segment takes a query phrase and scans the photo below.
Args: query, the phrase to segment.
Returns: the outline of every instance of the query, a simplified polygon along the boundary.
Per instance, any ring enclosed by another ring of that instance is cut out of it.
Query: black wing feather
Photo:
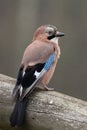
[[[16,96],[17,96],[15,105],[12,113],[10,119],[11,126],[15,127],[14,126],[16,125],[19,126],[23,124],[24,120],[24,116],[25,116],[26,109],[28,102],[28,97],[23,98],[23,100],[20,100],[20,93],[19,89],[21,85],[23,87],[23,91],[24,90],[28,87],[36,80],[36,76],[34,75],[35,71],[39,72],[43,69],[44,65],[44,63],[42,64],[38,63],[40,64],[36,64],[35,66],[30,67],[28,66],[25,71],[24,76],[23,73],[23,68],[25,67],[21,66],[18,73],[16,84],[15,87],[13,91],[13,95]]]
[[[22,80],[23,70],[24,67],[22,65],[19,69],[16,82],[16,86],[20,85]]]
[[[32,66],[29,66],[26,68],[24,76],[23,75],[23,67],[24,66],[20,67],[17,78],[16,85],[17,86],[21,84],[23,88],[29,87],[36,79],[36,76],[34,75],[35,71],[40,72],[43,68],[45,63],[41,64],[43,63],[38,63],[40,64],[35,64],[37,65],[30,67]]]

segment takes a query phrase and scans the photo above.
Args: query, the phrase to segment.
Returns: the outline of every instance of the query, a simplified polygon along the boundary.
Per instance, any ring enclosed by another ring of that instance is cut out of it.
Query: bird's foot
[[[50,88],[45,85],[41,84],[40,84],[36,87],[41,89],[44,90],[49,91],[53,91],[54,89],[55,88]]]
[[[43,85],[44,90],[49,91],[53,91],[54,89],[55,88],[50,88],[45,85],[44,87]]]
[[[37,88],[41,89],[42,90],[49,91],[53,91],[54,89],[55,88],[50,88],[46,86],[48,85],[40,84],[36,86],[38,87]]]

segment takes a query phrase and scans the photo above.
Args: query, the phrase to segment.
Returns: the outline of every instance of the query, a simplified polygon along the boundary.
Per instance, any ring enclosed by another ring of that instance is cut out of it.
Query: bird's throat
[[[51,41],[55,43],[58,44],[58,37],[56,37],[50,40]]]

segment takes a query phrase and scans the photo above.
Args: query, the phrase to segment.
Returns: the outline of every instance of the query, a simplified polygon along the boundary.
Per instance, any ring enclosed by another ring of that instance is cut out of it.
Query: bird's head
[[[52,25],[42,25],[44,26],[40,26],[35,32],[34,35],[33,40],[40,39],[45,39],[50,40],[54,42],[58,42],[58,38],[64,36],[64,33],[58,31],[56,27]]]

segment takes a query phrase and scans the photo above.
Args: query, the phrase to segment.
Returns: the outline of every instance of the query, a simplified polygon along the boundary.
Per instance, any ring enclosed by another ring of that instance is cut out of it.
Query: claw
[[[45,90],[49,91],[53,91],[54,89],[55,88],[50,88],[45,85],[46,86],[43,86]]]
[[[55,88],[50,88],[45,85],[41,84],[37,85],[37,88],[39,88],[43,90],[49,91],[53,91],[54,89]]]

